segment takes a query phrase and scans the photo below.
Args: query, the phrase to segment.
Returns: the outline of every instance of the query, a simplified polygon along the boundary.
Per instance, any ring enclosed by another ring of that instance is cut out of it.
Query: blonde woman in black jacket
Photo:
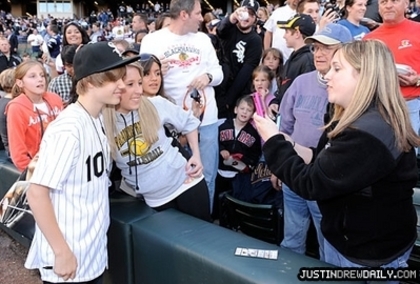
[[[307,148],[297,144],[285,134],[279,133],[275,125],[270,119],[254,116],[259,133],[266,142],[263,151],[270,170],[296,193],[305,199],[317,201],[322,214],[321,229],[325,238],[324,249],[326,262],[343,267],[404,267],[417,237],[416,226],[417,218],[412,199],[413,189],[417,180],[416,158],[414,148],[420,144],[420,139],[412,128],[405,103],[400,92],[395,65],[391,52],[384,44],[378,41],[357,41],[345,45],[337,51],[332,61],[331,68],[326,77],[328,81],[328,100],[335,105],[335,111],[331,121],[325,128],[324,136],[320,141],[316,150]]]

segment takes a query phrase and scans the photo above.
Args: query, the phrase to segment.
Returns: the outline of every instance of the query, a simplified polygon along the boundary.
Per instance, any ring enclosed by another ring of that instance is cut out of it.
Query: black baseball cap
[[[310,15],[302,14],[297,14],[287,21],[278,21],[277,24],[278,27],[284,29],[295,29],[300,31],[300,33],[306,36],[311,36],[314,34],[316,29],[316,25],[313,19]]]
[[[96,42],[84,45],[79,48],[76,53],[73,61],[74,75],[76,81],[77,81],[86,77],[93,74],[103,72],[121,67],[138,60],[141,57],[137,55],[136,56],[124,58],[122,54],[112,42]]]
[[[243,0],[241,3],[241,7],[247,7],[249,9],[253,10],[256,16],[258,10],[260,7],[260,5],[257,0]]]

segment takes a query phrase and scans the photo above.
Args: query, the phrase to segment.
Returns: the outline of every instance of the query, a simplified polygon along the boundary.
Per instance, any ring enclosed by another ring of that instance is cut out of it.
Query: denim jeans
[[[339,252],[324,238],[324,248],[325,262],[335,265],[339,267],[362,267],[364,266],[354,263],[347,259]],[[411,253],[413,247],[409,248],[404,254],[398,257],[391,262],[380,267],[384,268],[403,268],[408,267],[407,262]],[[364,283],[378,283],[376,282],[391,284],[398,284],[400,281],[367,281]]]
[[[319,246],[320,259],[324,261],[324,250],[323,246],[324,242],[324,238],[321,232],[320,225],[322,216],[316,201],[309,201],[302,198],[293,192],[284,182],[282,185],[284,208],[284,238],[280,246],[289,249],[300,254],[305,254],[306,248],[306,239],[308,230],[310,223],[310,219],[311,215],[316,229]]]
[[[420,131],[420,98],[416,98],[408,101],[406,101],[406,103],[408,110],[411,123],[413,128],[418,135]],[[416,147],[416,154],[418,153],[418,149]]]
[[[210,211],[212,211],[214,198],[215,188],[215,181],[217,174],[219,159],[218,131],[218,123],[202,126],[199,127],[199,147],[200,151],[201,159],[204,169],[204,177],[208,186],[210,202]]]

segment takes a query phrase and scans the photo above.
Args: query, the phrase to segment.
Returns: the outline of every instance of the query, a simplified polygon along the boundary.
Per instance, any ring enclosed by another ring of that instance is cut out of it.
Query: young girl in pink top
[[[274,95],[271,90],[272,90],[272,83],[275,78],[275,75],[273,71],[268,67],[264,65],[258,65],[254,70],[252,74],[253,91],[258,93],[262,96],[264,105],[263,106],[264,109],[268,109],[267,108],[270,102],[274,97]]]

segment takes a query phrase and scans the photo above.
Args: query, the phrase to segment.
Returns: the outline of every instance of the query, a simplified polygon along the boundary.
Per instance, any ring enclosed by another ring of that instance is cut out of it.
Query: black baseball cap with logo
[[[74,75],[76,81],[77,81],[95,73],[99,73],[118,68],[126,65],[132,62],[139,60],[140,56],[138,55],[131,57],[123,57],[122,53],[120,52],[112,42],[97,42],[84,45],[79,48],[76,53],[73,61]]]
[[[278,21],[277,24],[278,27],[284,29],[292,29],[299,30],[301,34],[305,35],[306,36],[312,36],[315,32],[316,28],[316,24],[310,15],[302,14],[297,14],[287,21]]]
[[[254,15],[256,15],[260,6],[259,2],[256,0],[245,0],[241,2],[241,7],[246,7],[254,12]]]

